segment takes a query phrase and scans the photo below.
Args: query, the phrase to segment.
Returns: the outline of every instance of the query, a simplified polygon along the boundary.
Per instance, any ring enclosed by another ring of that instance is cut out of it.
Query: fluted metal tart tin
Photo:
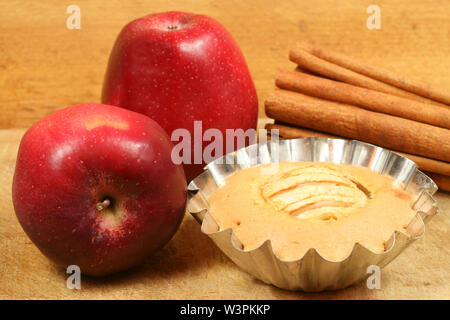
[[[383,268],[414,241],[425,233],[425,225],[438,211],[437,201],[432,196],[437,190],[436,184],[427,176],[419,170],[414,162],[394,152],[369,144],[354,140],[332,139],[311,137],[267,142],[246,147],[217,159],[206,166],[203,172],[188,185],[189,198],[187,210],[201,225],[202,232],[210,237],[219,248],[238,266],[263,282],[285,289],[312,292],[340,289],[365,279],[368,275],[366,270],[371,264]],[[376,253],[356,242],[349,256],[341,261],[331,261],[326,259],[314,248],[310,248],[301,259],[293,261],[283,261],[273,252],[270,239],[261,244],[257,249],[245,251],[231,228],[221,230],[208,211],[208,197],[226,183],[225,178],[237,171],[262,164],[272,163],[280,161],[295,161],[328,162],[361,166],[380,173],[389,175],[416,199],[413,208],[417,213],[406,228],[407,234],[395,230],[385,245],[385,252]]]

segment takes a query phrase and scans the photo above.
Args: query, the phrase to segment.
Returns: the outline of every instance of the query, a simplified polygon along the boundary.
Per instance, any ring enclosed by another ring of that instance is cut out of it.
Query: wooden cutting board
[[[343,290],[314,294],[286,291],[263,283],[242,271],[220,252],[208,237],[202,234],[196,221],[187,214],[177,234],[164,248],[135,268],[120,274],[103,278],[82,278],[81,290],[71,290],[66,287],[66,276],[65,271],[56,267],[38,251],[22,230],[15,216],[11,198],[11,186],[18,144],[25,130],[0,130],[0,299],[26,299],[30,298],[49,299],[319,299],[323,298],[338,299],[450,299],[450,257],[448,243],[450,239],[450,194],[440,193],[436,195],[442,211],[428,224],[425,236],[415,242],[381,272],[381,289],[368,290],[363,282]]]

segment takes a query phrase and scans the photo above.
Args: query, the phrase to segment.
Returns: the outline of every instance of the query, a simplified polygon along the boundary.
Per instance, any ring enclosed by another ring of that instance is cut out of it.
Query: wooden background
[[[65,273],[49,263],[30,242],[19,226],[13,212],[10,189],[17,147],[25,128],[52,111],[70,105],[88,102],[99,102],[102,82],[110,49],[120,29],[129,21],[150,13],[172,10],[188,11],[210,15],[222,23],[233,35],[244,53],[256,85],[260,101],[260,116],[264,117],[262,106],[265,97],[272,87],[276,68],[294,68],[287,58],[289,48],[298,39],[307,40],[410,75],[450,88],[450,1],[394,0],[389,1],[373,0],[336,1],[330,0],[231,0],[209,1],[202,0],[92,1],[79,0],[63,1],[0,0],[0,274],[0,298],[217,298],[284,298],[288,299],[317,298],[450,298],[449,230],[450,195],[441,193],[437,196],[441,206],[441,213],[427,226],[427,234],[384,270],[381,290],[367,290],[362,283],[342,291],[313,295],[287,292],[262,284],[237,268],[202,234],[193,219],[187,216],[175,238],[159,253],[134,270],[106,279],[83,279],[82,290],[73,292],[65,287]],[[366,7],[375,3],[381,7],[381,30],[368,30],[366,26]],[[67,5],[76,4],[81,7],[81,30],[66,29]]]
[[[256,84],[261,105],[267,93],[273,86],[274,74],[277,68],[294,67],[287,59],[289,47],[298,39],[308,40],[395,70],[450,88],[450,78],[447,74],[450,69],[450,3],[446,0],[437,1],[405,0],[378,1],[372,0],[345,1],[321,0],[308,1],[278,0],[234,0],[208,1],[202,0],[92,1],[73,0],[69,1],[53,0],[36,1],[24,0],[0,0],[0,128],[26,127],[55,109],[74,104],[99,101],[103,78],[109,53],[120,30],[127,22],[149,13],[172,10],[190,11],[209,15],[221,22],[233,35],[243,51]],[[66,26],[66,7],[74,3],[81,7],[81,30],[68,30]],[[381,7],[381,30],[368,30],[366,26],[367,17],[366,8],[375,3]]]

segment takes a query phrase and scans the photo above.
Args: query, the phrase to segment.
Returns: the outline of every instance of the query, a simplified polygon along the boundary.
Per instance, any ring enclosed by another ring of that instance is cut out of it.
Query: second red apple
[[[194,120],[202,121],[202,129],[217,128],[225,135],[225,129],[256,129],[258,106],[256,91],[243,55],[237,44],[227,30],[218,22],[208,16],[177,12],[167,12],[147,16],[133,21],[124,27],[117,39],[111,54],[105,78],[101,102],[130,109],[147,115],[160,124],[170,136],[175,129],[182,128],[189,130],[193,138]],[[194,152],[192,148],[192,164],[185,164],[185,170],[188,181],[201,173],[204,163],[195,165],[193,159]]]

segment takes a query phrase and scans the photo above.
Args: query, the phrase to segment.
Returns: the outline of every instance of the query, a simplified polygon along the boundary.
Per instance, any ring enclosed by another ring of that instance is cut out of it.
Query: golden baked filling
[[[300,258],[311,248],[316,248],[324,258],[337,261],[344,259],[349,255],[355,243],[358,242],[374,252],[382,253],[385,249],[384,245],[395,230],[406,232],[406,227],[416,214],[412,208],[413,204],[412,196],[398,186],[392,177],[380,174],[363,167],[319,162],[280,162],[278,172],[267,176],[267,170],[261,170],[265,165],[250,168],[238,171],[226,178],[226,184],[218,189],[208,198],[210,214],[222,229],[232,228],[236,237],[241,243],[244,250],[255,249],[267,240],[271,240],[274,252],[283,260],[295,260]]]

